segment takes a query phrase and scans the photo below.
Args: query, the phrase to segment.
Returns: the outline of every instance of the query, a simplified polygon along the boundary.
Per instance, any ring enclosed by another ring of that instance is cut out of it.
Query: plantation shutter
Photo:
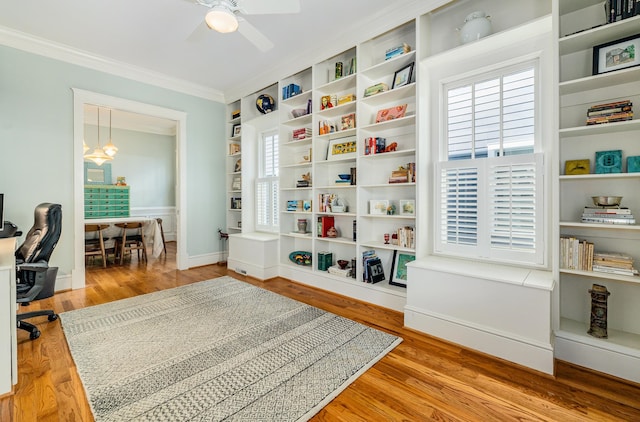
[[[279,189],[278,172],[279,163],[278,136],[275,131],[262,135],[259,162],[259,176],[256,181],[256,228],[260,231],[277,231],[279,223],[279,215],[278,208],[279,198],[278,193]]]
[[[536,134],[536,63],[527,62],[445,85],[445,125],[446,143],[442,161],[437,164],[437,191],[435,252],[453,255],[504,261],[539,264],[543,262],[542,239],[543,232],[542,183],[542,154],[534,154]]]

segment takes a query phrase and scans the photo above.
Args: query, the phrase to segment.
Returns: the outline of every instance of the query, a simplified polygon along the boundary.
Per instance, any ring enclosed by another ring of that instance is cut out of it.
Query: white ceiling
[[[191,0],[0,0],[0,43],[19,47],[35,40],[44,54],[54,56],[48,52],[57,51],[63,57],[75,57],[79,63],[92,63],[89,67],[109,69],[127,68],[126,75],[145,74],[149,81],[165,79],[165,86],[182,86],[207,98],[230,101],[257,90],[367,39],[394,27],[416,16],[416,10],[429,10],[433,5],[447,3],[441,0],[301,0],[301,13],[284,15],[251,15],[244,17],[276,45],[263,54],[239,33],[221,34],[210,30],[200,39],[194,35],[208,9]]]

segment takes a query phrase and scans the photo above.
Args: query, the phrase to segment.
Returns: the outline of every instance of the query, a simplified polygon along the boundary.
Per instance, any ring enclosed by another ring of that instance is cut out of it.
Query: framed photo
[[[239,124],[235,124],[237,125],[233,125],[232,131],[232,135],[233,137],[240,136],[241,134],[241,125]]]
[[[573,175],[590,174],[590,159],[580,159],[578,160],[565,160],[565,175]]]
[[[395,119],[404,117],[406,113],[407,104],[401,105],[380,110],[377,113],[375,123],[379,123]]]
[[[232,183],[232,190],[241,190],[241,178],[239,177],[234,177]]]
[[[626,68],[640,65],[640,57],[637,56],[640,49],[640,34],[635,35],[599,45],[593,48],[593,75],[614,71]]]
[[[387,215],[387,209],[389,206],[389,201],[387,200],[370,200],[369,203],[369,214],[372,215]]]
[[[356,118],[355,113],[349,113],[351,114],[343,115],[341,118],[341,129],[339,130],[344,130],[355,129],[356,125]]]
[[[410,216],[414,216],[415,214],[415,200],[411,199],[412,200],[399,200],[399,215]]]
[[[401,69],[395,72],[394,78],[393,80],[392,89],[406,85],[410,84],[411,82],[413,71],[414,66],[414,62],[413,62]]]
[[[329,142],[327,154],[327,160],[339,160],[355,158],[356,156],[356,137],[346,137],[342,138],[331,139]]]
[[[408,286],[406,285],[407,278],[407,269],[406,264],[415,260],[415,255],[410,253],[404,252],[399,252],[396,250],[394,250],[393,260],[389,284],[404,287]]]

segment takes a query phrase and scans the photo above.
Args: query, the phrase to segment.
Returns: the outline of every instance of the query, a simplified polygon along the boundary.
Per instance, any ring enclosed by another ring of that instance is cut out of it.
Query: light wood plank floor
[[[575,421],[598,420],[640,421],[640,385],[626,383],[561,362],[556,364],[556,377],[549,377],[403,328],[403,319],[401,314],[278,278],[262,282],[229,271],[228,275],[402,337],[404,341],[356,381],[314,417],[313,421],[423,421],[428,420],[451,421]],[[26,422],[43,421],[93,421],[84,392],[66,343],[59,321],[49,322],[44,318],[38,323],[43,335],[35,341],[29,340],[27,332],[18,333],[19,381],[14,394],[0,398],[0,421]],[[135,257],[121,266],[110,266],[104,270],[99,262],[87,268],[87,285],[86,289],[57,293],[53,298],[31,304],[31,309],[52,308],[61,312],[205,280],[227,274],[225,266],[212,265],[181,272],[175,270],[175,243],[169,243],[169,256],[156,259],[150,258],[149,265],[140,264]]]

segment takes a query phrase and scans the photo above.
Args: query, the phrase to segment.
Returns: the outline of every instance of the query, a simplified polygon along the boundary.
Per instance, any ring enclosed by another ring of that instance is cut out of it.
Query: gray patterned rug
[[[309,419],[360,375],[401,342],[399,338],[237,280],[229,276],[59,314],[65,335],[97,421],[214,421],[227,420],[250,421],[301,421]]]

